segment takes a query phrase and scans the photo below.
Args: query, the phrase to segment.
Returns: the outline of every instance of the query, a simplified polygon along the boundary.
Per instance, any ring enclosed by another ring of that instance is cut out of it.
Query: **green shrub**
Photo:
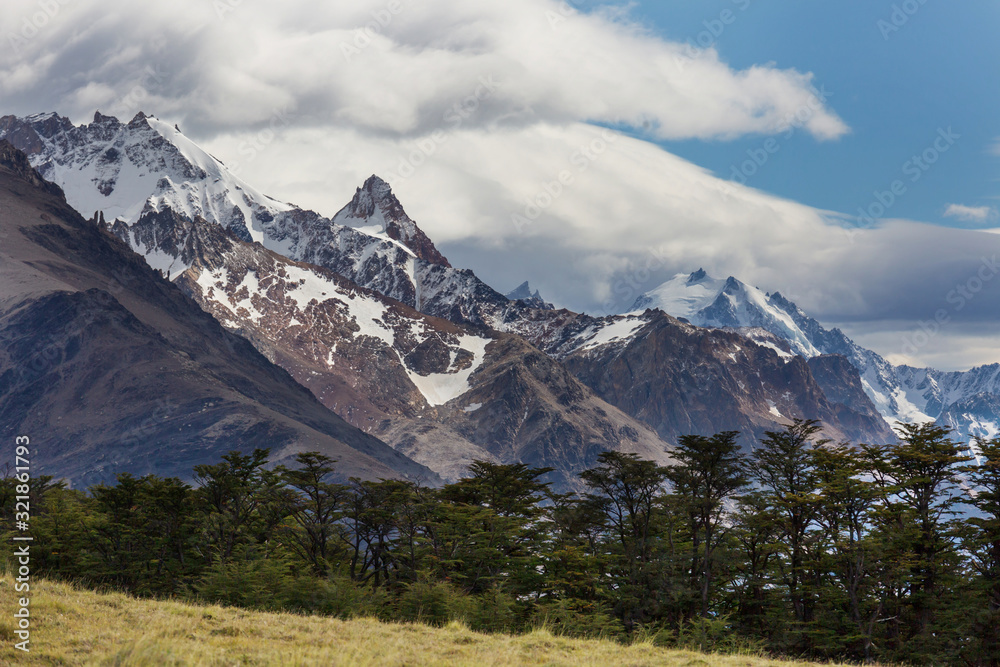
[[[517,604],[514,598],[497,587],[493,587],[476,597],[472,616],[466,620],[472,630],[486,632],[513,632],[518,626],[518,613]]]
[[[397,611],[399,620],[425,623],[434,626],[441,627],[453,620],[459,620],[465,622],[474,615],[475,600],[464,594],[447,582],[418,581],[408,585],[398,598]]]
[[[707,652],[750,654],[759,654],[764,651],[761,643],[750,639],[736,632],[728,616],[720,616],[712,618],[694,618],[683,622],[678,630],[661,630],[653,635],[654,643],[661,646]]]
[[[572,637],[620,639],[625,636],[625,629],[621,621],[606,611],[600,604],[582,600],[568,599],[538,605],[533,620],[533,625],[549,630],[552,634]]]

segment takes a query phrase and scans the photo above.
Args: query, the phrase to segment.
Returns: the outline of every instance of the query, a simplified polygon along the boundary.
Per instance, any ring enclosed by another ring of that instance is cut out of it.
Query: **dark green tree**
[[[334,470],[334,460],[317,452],[306,452],[296,456],[297,467],[293,469],[282,467],[277,468],[283,483],[297,492],[288,498],[287,512],[293,523],[291,531],[293,548],[307,561],[318,576],[325,576],[330,573],[331,563],[343,543],[337,537],[341,507],[348,489],[343,485],[333,483],[328,480]]]
[[[751,475],[759,487],[761,496],[778,525],[782,557],[776,561],[792,612],[792,645],[798,650],[808,650],[810,643],[806,637],[811,629],[815,597],[811,584],[810,569],[814,564],[812,560],[813,547],[818,537],[816,533],[818,513],[817,497],[818,480],[814,466],[813,450],[827,443],[823,440],[814,440],[814,436],[820,431],[820,424],[814,420],[795,419],[792,424],[780,431],[769,431],[754,453],[750,465]]]
[[[825,540],[820,556],[821,587],[819,596],[826,611],[822,623],[827,632],[826,653],[833,656],[847,655],[869,663],[873,657],[873,643],[876,627],[885,604],[883,587],[879,586],[880,576],[891,569],[885,566],[882,541],[873,533],[877,495],[874,485],[866,477],[865,459],[858,450],[846,444],[829,445],[812,450],[813,464],[818,488],[817,519]]]
[[[539,503],[550,498],[549,485],[538,480],[553,468],[532,468],[524,464],[500,464],[476,460],[469,468],[469,476],[442,489],[440,497],[450,503],[489,510],[476,513],[481,522],[474,529],[480,549],[466,554],[463,575],[468,592],[478,594],[491,587],[500,586],[514,595],[525,595],[538,590],[541,584],[539,552],[542,538],[547,534],[546,513]]]
[[[288,498],[278,473],[266,468],[270,450],[257,448],[250,455],[232,451],[223,456],[220,463],[194,466],[194,476],[197,483],[196,498],[204,517],[202,524],[208,551],[201,554],[209,561],[218,558],[225,562],[232,558],[237,548],[265,544],[273,535],[276,528],[283,520]]]
[[[782,548],[780,544],[781,522],[776,510],[768,498],[758,492],[750,492],[739,498],[733,520],[732,536],[734,541],[735,581],[727,608],[736,616],[738,628],[743,635],[771,639],[775,624],[782,625],[785,620],[775,609],[775,563]]]
[[[659,615],[659,599],[661,563],[658,558],[658,522],[662,517],[667,469],[652,462],[639,459],[634,453],[604,452],[597,457],[600,465],[583,472],[580,476],[593,491],[587,494],[588,500],[602,512],[616,555],[617,573],[616,611],[630,633],[637,625],[655,618]]]
[[[949,437],[950,430],[931,423],[902,425],[897,429],[901,441],[897,444],[866,448],[871,463],[870,470],[880,497],[879,517],[888,551],[885,557],[897,564],[895,581],[888,582],[895,592],[889,599],[892,608],[887,610],[894,621],[889,627],[889,643],[893,650],[892,659],[908,661],[929,658],[945,661],[953,658],[956,648],[958,619],[954,616],[953,597],[960,559],[957,548],[957,508],[962,502],[958,468],[971,459],[962,453],[960,445]]]
[[[194,533],[192,489],[176,478],[165,479],[152,475],[137,478],[127,473],[119,475],[115,486],[101,485],[92,488],[95,517],[90,526],[93,552],[100,558],[93,574],[101,580],[113,582],[135,593],[146,594],[173,590],[188,570]]]
[[[699,614],[708,618],[716,557],[715,552],[720,543],[721,521],[726,503],[747,485],[744,460],[737,442],[739,431],[726,431],[710,437],[693,435],[681,436],[672,456],[679,462],[667,468],[666,476],[672,483],[679,505],[687,515],[689,536],[692,544],[692,557],[689,572],[692,585],[700,599]]]

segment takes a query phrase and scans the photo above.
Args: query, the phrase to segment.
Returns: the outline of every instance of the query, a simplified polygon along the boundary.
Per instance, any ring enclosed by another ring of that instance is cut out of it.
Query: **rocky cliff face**
[[[267,357],[284,368],[324,404],[356,426],[388,442],[409,457],[432,468],[447,480],[459,478],[474,459],[526,463],[557,468],[550,478],[558,489],[577,488],[577,473],[595,464],[599,453],[608,449],[634,452],[662,462],[669,461],[668,447],[652,430],[598,398],[555,361],[516,336],[481,330],[430,316],[354,284],[327,269],[290,260],[255,244],[245,243],[226,230],[198,218],[183,236],[187,247],[200,249],[175,282],[228,329],[247,338]],[[188,250],[172,249],[179,256]]]
[[[862,383],[857,371],[848,364],[838,366],[833,374],[820,361],[815,368],[823,373],[823,381],[814,376],[814,368],[792,352],[787,342],[764,330],[744,327],[736,330],[699,328],[655,310],[598,318],[565,311],[534,310],[506,325],[560,361],[597,394],[630,415],[652,426],[669,443],[685,433],[711,434],[723,430],[741,430],[748,439],[785,425],[793,418],[823,420],[828,438],[887,443],[895,436],[860,387]]]
[[[586,343],[574,349],[563,349],[563,364],[601,397],[651,426],[668,442],[685,433],[712,433],[724,430],[741,430],[745,437],[761,438],[766,430],[776,430],[794,418],[820,419],[824,424],[826,437],[883,443],[892,439],[892,433],[869,403],[860,411],[830,398],[813,375],[807,362],[799,356],[788,358],[735,333],[691,326],[657,311],[645,311],[645,325],[617,339]],[[847,380],[859,384],[856,372]]]

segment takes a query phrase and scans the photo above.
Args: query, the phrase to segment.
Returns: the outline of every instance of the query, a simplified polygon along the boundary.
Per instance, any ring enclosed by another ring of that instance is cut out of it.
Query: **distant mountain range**
[[[894,438],[885,417],[928,414],[935,404],[931,395],[914,403],[921,382],[859,347],[836,330],[828,332],[778,295],[765,295],[733,279],[717,282],[701,272],[676,278],[640,298],[632,313],[600,318],[553,307],[526,284],[503,296],[467,269],[456,269],[405,211],[385,181],[372,175],[344,208],[331,218],[265,196],[183,135],[177,127],[141,113],[127,123],[97,113],[92,123],[78,126],[55,114],[0,118],[0,135],[26,154],[37,175],[61,186],[69,205],[91,217],[90,232],[120,253],[130,247],[166,280],[158,282],[213,316],[202,327],[254,345],[262,363],[309,389],[321,411],[393,453],[380,458],[388,468],[362,474],[454,479],[476,458],[554,467],[553,479],[561,489],[578,487],[577,473],[593,464],[601,450],[613,449],[667,462],[677,435],[739,429],[752,439],[797,417],[821,419],[830,438],[888,442]],[[0,406],[14,427],[30,422],[42,409],[16,398],[0,383]],[[990,399],[963,408],[942,388],[940,419],[957,410],[989,412]],[[150,332],[176,336],[178,329],[165,318]],[[16,313],[14,302],[3,302],[0,318]],[[147,439],[156,452],[170,440]],[[937,373],[935,388],[954,381]],[[116,462],[122,470],[137,467],[124,458]],[[981,400],[976,392],[963,394],[961,400]],[[303,438],[288,437],[301,451]],[[55,418],[60,407],[45,407]]]
[[[861,374],[864,391],[889,423],[936,421],[968,439],[978,436],[992,438],[1000,432],[1000,364],[983,365],[967,371],[944,372],[934,369],[892,364],[875,352],[859,346],[839,329],[827,329],[779,293],[765,293],[734,278],[716,279],[699,270],[691,274],[679,274],[656,288],[638,297],[630,310],[635,312],[655,307],[699,326],[730,329],[752,338],[762,345],[774,347],[780,354],[794,354],[810,359],[823,355],[841,355]]]

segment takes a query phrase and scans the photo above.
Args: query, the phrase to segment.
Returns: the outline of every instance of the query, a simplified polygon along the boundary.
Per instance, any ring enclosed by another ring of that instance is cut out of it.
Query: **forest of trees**
[[[924,664],[1000,665],[1000,439],[978,442],[976,459],[944,429],[928,424],[900,426],[900,442],[888,446],[847,445],[818,440],[818,423],[798,421],[756,443],[751,455],[741,453],[736,432],[680,438],[674,465],[663,467],[627,454],[605,452],[595,467],[581,474],[584,494],[557,494],[544,481],[547,470],[477,461],[459,482],[433,489],[398,480],[330,482],[336,463],[314,452],[299,455],[295,469],[268,466],[268,451],[228,454],[219,463],[194,468],[194,485],[152,476],[120,475],[115,484],[74,491],[43,477],[32,481],[32,574],[128,591],[141,596],[176,596],[245,607],[441,624],[457,618],[478,630],[517,632],[541,625],[568,635],[650,639],[660,644],[724,651],[748,650],[804,658]],[[18,480],[9,476],[0,483],[0,510],[7,530],[12,529]]]

